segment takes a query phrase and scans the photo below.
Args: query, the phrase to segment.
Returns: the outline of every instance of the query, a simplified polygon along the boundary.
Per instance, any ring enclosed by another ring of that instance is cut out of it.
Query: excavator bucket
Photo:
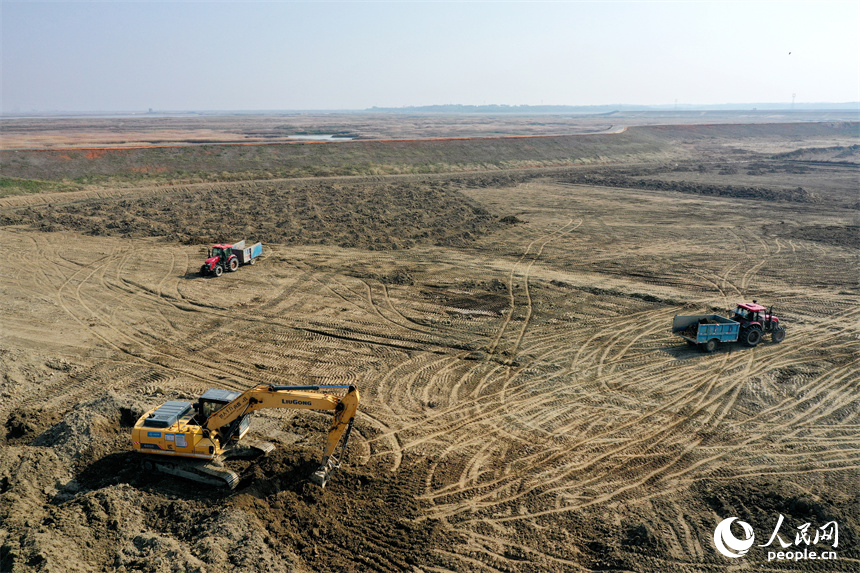
[[[311,481],[323,488],[328,482],[334,472],[341,465],[335,461],[333,457],[329,457],[310,477]]]
[[[312,482],[324,488],[334,472],[340,467],[340,461],[332,453],[339,441],[341,441],[341,458],[345,455],[347,446],[354,423],[354,417],[350,417],[345,424],[345,429],[342,415],[345,409],[337,409],[340,416],[336,415],[333,425],[329,433],[329,441],[327,455],[324,455],[321,466],[312,474],[310,478]],[[355,400],[352,407],[354,416],[354,410],[358,400],[356,391]],[[351,392],[355,390],[351,386]]]

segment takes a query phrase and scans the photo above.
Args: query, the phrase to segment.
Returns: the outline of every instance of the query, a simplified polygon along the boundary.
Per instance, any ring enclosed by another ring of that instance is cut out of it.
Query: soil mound
[[[209,243],[253,236],[256,240],[289,244],[320,244],[376,250],[406,248],[419,244],[436,244],[454,246],[467,243],[499,226],[498,219],[478,204],[457,191],[454,184],[401,181],[375,184],[339,182],[286,182],[280,181],[199,186],[136,198],[120,197],[91,199],[64,205],[62,209],[54,209],[51,205],[20,208],[0,218],[0,225],[29,225],[44,231],[72,230],[95,236],[110,235],[128,237],[160,236],[187,243]]]

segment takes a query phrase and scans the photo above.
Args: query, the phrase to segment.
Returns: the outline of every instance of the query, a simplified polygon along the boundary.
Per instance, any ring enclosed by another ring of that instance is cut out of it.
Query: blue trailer
[[[714,352],[720,342],[735,342],[739,339],[741,323],[716,314],[707,315],[675,315],[673,322],[672,332],[685,340],[688,344],[697,346],[705,352]]]
[[[232,245],[232,251],[238,258],[240,264],[255,264],[256,258],[262,254],[262,244],[259,242],[249,247],[245,247],[245,241],[243,240]]]

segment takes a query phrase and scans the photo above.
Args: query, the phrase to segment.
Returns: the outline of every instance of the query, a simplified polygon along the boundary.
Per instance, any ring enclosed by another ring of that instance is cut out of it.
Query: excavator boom
[[[311,476],[311,480],[324,488],[333,473],[340,465],[340,461],[333,456],[338,444],[343,437],[342,451],[345,451],[360,398],[357,389],[353,386],[294,386],[260,385],[245,392],[209,417],[203,427],[211,433],[231,423],[254,410],[272,408],[292,408],[335,411],[321,465]],[[334,389],[347,389],[347,394],[341,398],[335,395],[319,392],[323,388],[327,390]]]

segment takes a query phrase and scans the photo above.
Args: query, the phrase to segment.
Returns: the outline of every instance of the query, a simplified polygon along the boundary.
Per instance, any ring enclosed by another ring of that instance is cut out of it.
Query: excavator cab
[[[239,392],[214,388],[210,388],[202,395],[194,405],[197,414],[195,417],[199,425],[203,426],[209,417],[234,400],[242,394]],[[219,433],[224,445],[229,440],[237,441],[243,437],[247,432],[250,426],[250,414],[242,416],[231,424],[222,428]]]

